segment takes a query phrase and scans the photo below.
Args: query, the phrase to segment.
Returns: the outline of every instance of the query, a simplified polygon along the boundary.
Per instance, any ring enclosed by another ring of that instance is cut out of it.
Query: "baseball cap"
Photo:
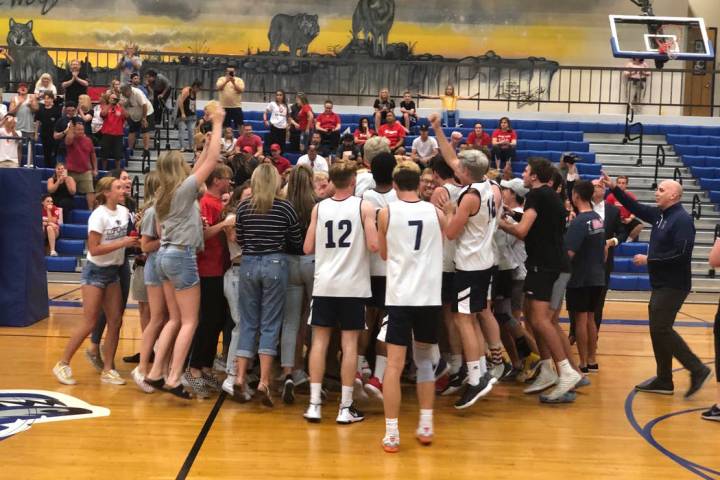
[[[419,129],[421,132],[424,131],[429,131],[429,128],[427,124],[422,124]]]
[[[250,154],[254,153],[253,148],[249,146],[246,146],[241,150],[245,153],[250,153]]]
[[[280,145],[276,143],[275,143],[271,145],[270,150],[273,151],[280,151],[281,149]]]
[[[523,197],[527,194],[529,190],[525,187],[522,179],[518,178],[514,178],[510,180],[502,180],[500,183],[500,187],[512,190],[516,195]]]

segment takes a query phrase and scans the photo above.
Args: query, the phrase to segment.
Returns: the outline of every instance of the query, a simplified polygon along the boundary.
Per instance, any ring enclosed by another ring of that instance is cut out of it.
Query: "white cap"
[[[522,179],[518,178],[514,178],[510,180],[502,180],[499,185],[503,188],[509,189],[519,196],[523,197],[527,194],[529,190],[525,187]]]

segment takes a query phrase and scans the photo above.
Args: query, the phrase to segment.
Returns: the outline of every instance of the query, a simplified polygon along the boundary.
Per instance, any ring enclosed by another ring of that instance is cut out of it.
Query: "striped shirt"
[[[264,214],[256,213],[250,199],[242,202],[238,208],[236,216],[236,234],[237,242],[242,249],[243,255],[260,255],[276,253],[302,254],[303,234],[296,212],[288,201],[275,198],[271,210]]]

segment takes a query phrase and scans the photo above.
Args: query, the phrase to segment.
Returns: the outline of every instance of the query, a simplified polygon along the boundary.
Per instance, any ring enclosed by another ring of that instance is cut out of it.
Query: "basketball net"
[[[669,35],[667,36],[664,41],[658,41],[658,53],[666,56],[670,60],[676,60],[680,52],[680,43],[682,40],[683,30],[680,26],[669,24],[671,25],[663,25],[658,31],[659,34]],[[672,39],[671,35],[676,38]]]
[[[661,42],[658,47],[658,53],[666,56],[670,60],[675,60],[677,57],[679,52],[677,46],[676,41],[670,40],[666,42]]]

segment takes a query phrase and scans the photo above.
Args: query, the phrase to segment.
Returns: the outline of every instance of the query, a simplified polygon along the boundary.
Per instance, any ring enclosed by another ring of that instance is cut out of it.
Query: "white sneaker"
[[[529,394],[538,393],[556,384],[558,380],[558,376],[550,366],[543,368],[541,367],[540,372],[534,382],[529,386],[524,389],[524,393]]]
[[[502,378],[504,371],[505,373],[505,368],[504,363],[499,363],[501,364],[496,364],[492,366],[492,367],[488,369],[492,377],[496,379],[496,380],[500,380]]]
[[[55,257],[59,256],[58,255],[58,253],[54,250],[53,249],[50,253],[50,256]]]
[[[66,385],[74,385],[78,382],[72,377],[72,371],[70,366],[61,362],[57,362],[53,369],[52,368],[53,373],[59,382]]]
[[[102,372],[100,378],[102,383],[117,385],[123,385],[126,383],[125,381],[116,370],[112,369],[110,370]]]
[[[321,420],[321,404],[314,404],[310,403],[308,407],[303,416],[308,422],[313,423],[319,423]]]
[[[574,370],[560,377],[555,388],[546,395],[544,396],[547,400],[552,401],[559,399],[568,392],[575,388],[576,384],[583,378],[580,374]]]
[[[154,388],[148,384],[144,382],[144,375],[139,372],[139,367],[135,367],[131,372],[131,376],[136,384],[143,392],[148,393],[154,393]]]
[[[424,426],[418,426],[416,433],[416,437],[422,445],[431,445],[434,435],[432,427]]]
[[[234,390],[235,376],[228,375],[224,381],[222,385],[222,390],[231,396],[234,394]]]
[[[336,423],[341,424],[349,424],[359,422],[364,420],[364,415],[352,405],[348,407],[340,407],[339,410],[338,415],[336,418]]]

